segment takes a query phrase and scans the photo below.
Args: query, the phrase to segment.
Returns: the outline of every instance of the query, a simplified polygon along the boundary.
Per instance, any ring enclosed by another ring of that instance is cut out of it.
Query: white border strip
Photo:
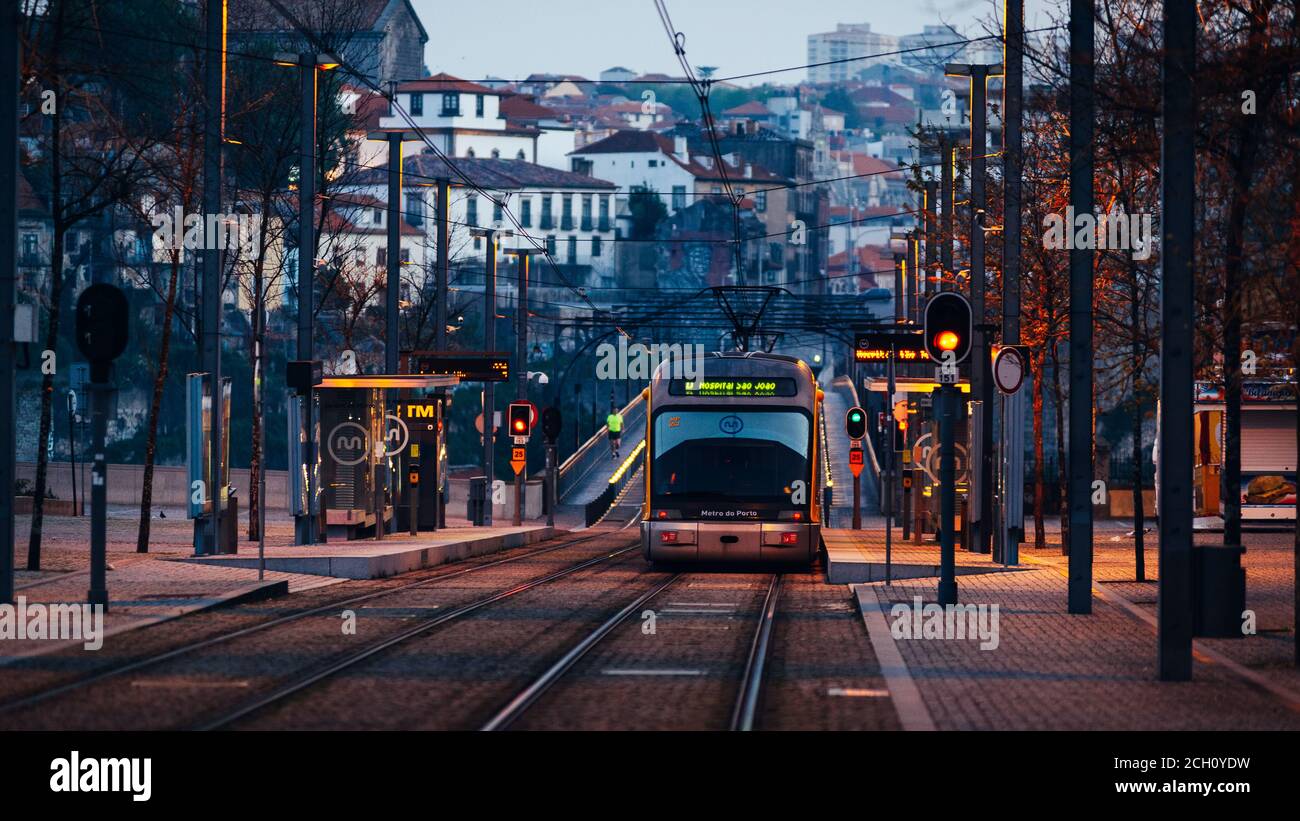
[[[903,729],[909,731],[935,731],[936,727],[920,693],[894,641],[874,589],[864,584],[849,585],[855,595],[872,646]]]

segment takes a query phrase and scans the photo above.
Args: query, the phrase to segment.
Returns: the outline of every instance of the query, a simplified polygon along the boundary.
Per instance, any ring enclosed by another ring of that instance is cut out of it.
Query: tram
[[[666,360],[657,367],[646,391],[648,419],[645,454],[646,497],[641,531],[644,557],[652,563],[713,562],[812,563],[820,549],[821,514],[818,433],[823,394],[807,364],[791,357],[755,352],[725,352],[704,355],[693,378],[682,378],[681,368]]]

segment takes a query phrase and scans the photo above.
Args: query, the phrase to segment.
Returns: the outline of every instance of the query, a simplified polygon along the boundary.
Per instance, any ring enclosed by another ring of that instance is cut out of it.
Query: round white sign
[[[1000,391],[1006,394],[1014,394],[1023,385],[1026,369],[1026,364],[1020,351],[1016,348],[1007,347],[1000,350],[993,363],[993,373],[994,379]]]

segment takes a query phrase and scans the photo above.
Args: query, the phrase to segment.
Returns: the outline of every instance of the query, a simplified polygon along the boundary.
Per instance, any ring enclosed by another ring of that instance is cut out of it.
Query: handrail
[[[603,425],[576,451],[560,465],[559,472],[561,476],[570,469],[575,461],[585,456],[588,450],[607,434],[607,425]],[[636,396],[620,411],[621,415],[627,416],[635,405],[643,399],[641,392],[637,392]]]

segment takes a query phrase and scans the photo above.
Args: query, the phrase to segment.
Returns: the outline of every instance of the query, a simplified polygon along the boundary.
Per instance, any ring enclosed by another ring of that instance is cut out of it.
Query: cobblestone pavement
[[[1021,548],[1022,570],[958,575],[961,603],[999,606],[999,639],[996,649],[981,650],[979,640],[894,638],[938,729],[1300,729],[1300,703],[1258,686],[1239,672],[1198,651],[1193,682],[1164,684],[1156,680],[1156,638],[1153,626],[1096,592],[1091,616],[1066,613],[1066,561],[1055,538],[1046,549]],[[1209,648],[1268,678],[1278,689],[1296,692],[1295,672],[1290,666],[1295,641],[1289,630],[1293,579],[1290,533],[1254,533],[1247,535],[1248,606],[1258,611],[1261,634],[1237,640],[1197,640],[1197,647]],[[1138,606],[1153,612],[1157,585],[1135,582],[1134,542],[1121,526],[1109,522],[1095,533],[1094,578],[1106,592],[1121,593]],[[933,577],[872,584],[888,622],[894,605],[936,602],[938,580]],[[867,553],[883,552],[883,531],[853,534]],[[1157,553],[1152,532],[1145,551],[1148,579],[1156,576]],[[959,564],[992,563],[988,556],[958,553]],[[1215,534],[1200,534],[1197,540],[1214,541]]]

